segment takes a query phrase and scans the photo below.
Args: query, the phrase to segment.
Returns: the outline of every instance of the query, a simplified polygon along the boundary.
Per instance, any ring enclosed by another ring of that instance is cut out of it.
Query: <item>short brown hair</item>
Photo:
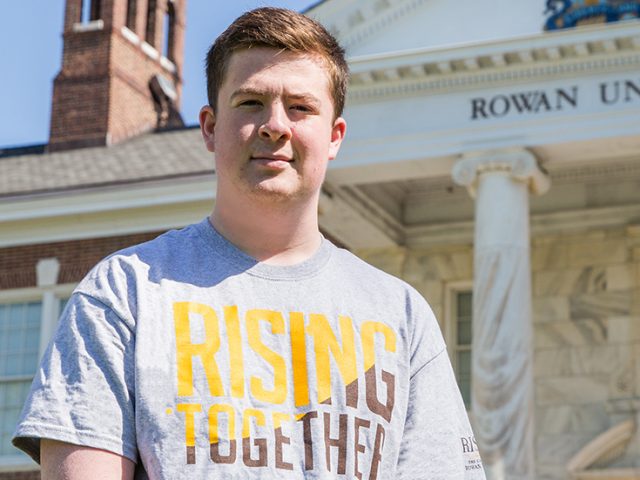
[[[263,7],[246,12],[235,20],[215,41],[208,52],[206,59],[207,91],[210,106],[216,111],[218,93],[222,85],[231,56],[236,51],[253,47],[267,47],[299,53],[318,55],[325,64],[329,75],[330,89],[334,105],[334,114],[336,118],[342,114],[344,107],[348,77],[348,68],[344,55],[344,50],[333,36],[318,22],[300,13],[287,9],[268,7]]]

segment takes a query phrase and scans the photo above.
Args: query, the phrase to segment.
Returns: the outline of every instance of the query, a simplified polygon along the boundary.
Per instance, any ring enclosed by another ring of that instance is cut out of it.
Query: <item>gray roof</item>
[[[213,155],[206,150],[197,127],[178,130],[144,134],[119,144],[111,146],[80,149],[49,153],[19,155],[0,158],[0,197],[23,195],[122,183],[127,183],[212,173],[214,169]]]

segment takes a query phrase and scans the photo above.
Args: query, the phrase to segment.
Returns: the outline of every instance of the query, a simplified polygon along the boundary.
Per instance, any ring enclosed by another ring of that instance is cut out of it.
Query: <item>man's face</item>
[[[259,47],[236,52],[231,56],[224,81],[218,94],[217,111],[215,115],[210,107],[204,107],[200,114],[201,128],[207,149],[215,153],[219,198],[238,195],[256,196],[265,201],[306,200],[317,196],[324,178],[328,161],[336,157],[346,126],[342,118],[334,119],[334,109],[329,87],[328,75],[320,59],[316,57],[268,48]]]

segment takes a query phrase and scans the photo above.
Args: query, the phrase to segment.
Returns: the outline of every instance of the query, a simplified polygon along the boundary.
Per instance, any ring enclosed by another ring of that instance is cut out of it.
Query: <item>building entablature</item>
[[[393,165],[390,179],[415,178],[418,170],[425,178],[447,175],[459,155],[478,150],[524,147],[532,149],[543,162],[566,162],[577,158],[589,161],[603,155],[623,159],[636,155],[640,142],[636,126],[640,123],[640,25],[636,19],[626,22],[529,35],[504,40],[442,48],[431,48],[357,57],[350,59],[352,77],[345,115],[350,128],[341,152],[341,160],[333,164],[332,180],[341,183],[378,181],[383,178],[370,178],[375,170],[360,168],[370,165],[377,165],[376,176]],[[584,141],[590,145],[587,157],[572,150]]]
[[[589,76],[595,73],[635,69],[640,63],[640,29],[637,21],[633,21],[517,37],[506,40],[458,45],[444,48],[427,48],[355,57],[349,60],[351,75],[349,102],[353,104],[390,96],[449,92],[461,90],[473,90],[498,84],[525,83],[553,78]]]

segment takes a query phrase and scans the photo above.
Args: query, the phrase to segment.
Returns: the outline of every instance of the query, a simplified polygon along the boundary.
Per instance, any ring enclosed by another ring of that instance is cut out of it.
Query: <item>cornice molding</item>
[[[106,187],[10,198],[4,198],[0,204],[0,248],[21,245],[145,232],[163,230],[180,227],[199,220],[208,214],[214,201],[216,185],[214,176],[210,174],[197,177]]]
[[[615,179],[621,180],[640,179],[640,153],[637,158],[624,162],[610,162],[598,163],[575,166],[567,168],[561,164],[550,164],[545,166],[549,173],[553,185],[583,183],[593,183],[600,182],[604,179],[611,181]]]
[[[436,93],[444,91],[475,89],[483,86],[520,83],[542,79],[583,76],[590,76],[596,73],[616,71],[636,70],[640,65],[640,35],[637,29],[625,24],[607,29],[601,27],[588,29],[593,34],[590,39],[583,30],[573,35],[544,33],[536,36],[489,43],[468,45],[456,48],[402,52],[351,59],[350,63],[352,72],[348,102],[355,103],[383,97],[421,94],[425,92]]]
[[[590,229],[623,227],[636,224],[640,214],[640,205],[628,205],[624,206],[608,207],[536,214],[531,215],[530,221],[532,237],[557,234],[565,234],[585,231]],[[463,221],[438,224],[407,227],[406,232],[406,247],[428,247],[446,244],[473,244],[474,234],[474,221]]]
[[[551,186],[578,184],[589,184],[625,180],[640,181],[640,153],[637,157],[624,161],[612,161],[573,165],[568,166],[560,163],[544,164],[545,169],[550,178]],[[467,195],[465,188],[457,185],[451,176],[441,176],[437,177],[406,180],[402,184],[407,194],[404,201],[408,203],[414,201],[410,197],[416,197],[423,201],[439,202],[463,197]]]
[[[0,205],[0,225],[6,222],[41,219],[53,217],[96,214],[100,212],[119,211],[141,208],[158,208],[168,205],[215,200],[216,178],[214,173],[189,177],[130,183],[126,184],[87,188],[2,198]]]

